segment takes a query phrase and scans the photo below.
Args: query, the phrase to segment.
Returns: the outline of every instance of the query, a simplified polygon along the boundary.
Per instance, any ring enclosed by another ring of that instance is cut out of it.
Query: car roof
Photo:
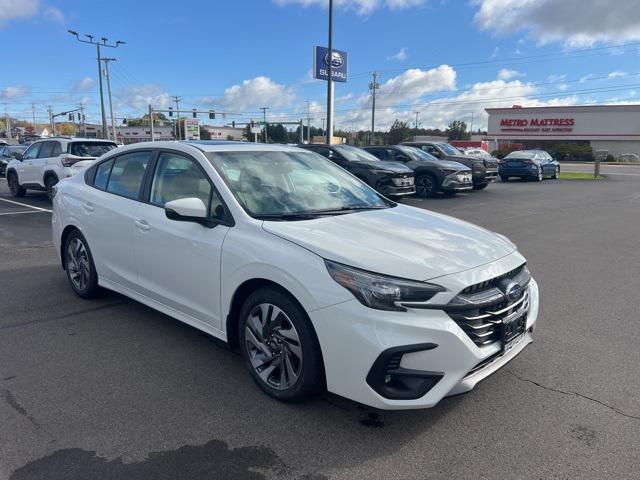
[[[32,144],[40,143],[46,141],[52,141],[71,142],[80,141],[90,143],[101,143],[105,142],[116,143],[109,139],[88,138],[80,137],[50,137],[48,138],[41,138],[33,141]]]

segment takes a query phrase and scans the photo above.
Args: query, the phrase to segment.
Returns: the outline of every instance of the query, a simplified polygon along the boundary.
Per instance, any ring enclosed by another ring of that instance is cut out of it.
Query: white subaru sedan
[[[284,401],[296,401],[327,389],[357,402],[382,409],[429,408],[447,396],[466,392],[518,355],[530,343],[538,312],[538,288],[522,255],[506,237],[453,218],[392,202],[320,155],[294,147],[244,143],[184,142],[157,142],[127,146],[107,153],[83,173],[58,183],[53,204],[53,239],[72,289],[83,298],[95,297],[101,287],[118,292],[238,347],[253,378],[267,394]]]

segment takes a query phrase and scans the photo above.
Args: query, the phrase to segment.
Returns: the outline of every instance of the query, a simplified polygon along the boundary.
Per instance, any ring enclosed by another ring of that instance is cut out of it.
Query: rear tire
[[[238,324],[238,336],[241,352],[246,365],[254,380],[262,390],[272,397],[285,402],[297,402],[321,392],[325,387],[324,367],[319,343],[307,314],[291,297],[277,288],[265,287],[256,291],[249,296],[242,307]]]
[[[7,176],[7,181],[9,186],[10,192],[13,197],[23,197],[26,193],[26,188],[20,186],[17,174],[12,171]]]
[[[75,230],[66,237],[62,253],[65,264],[65,268],[70,285],[74,292],[79,296],[86,299],[94,298],[99,292],[97,273],[90,249],[86,240],[79,230]]]
[[[504,175],[501,175],[500,177],[502,182],[508,182],[509,177]]]
[[[559,179],[560,175],[560,169],[561,168],[557,167],[553,176],[552,175],[552,179]]]
[[[437,192],[437,183],[435,179],[432,175],[427,174],[423,174],[418,176],[415,181],[416,187],[416,195],[421,198],[431,198],[435,196]]]
[[[49,201],[53,201],[54,194],[53,191],[53,187],[58,183],[56,177],[52,176],[54,175],[49,175],[45,180],[45,188]]]
[[[538,182],[540,182],[542,181],[544,177],[543,174],[542,169],[539,169],[539,170],[536,177],[534,177],[534,180]]]

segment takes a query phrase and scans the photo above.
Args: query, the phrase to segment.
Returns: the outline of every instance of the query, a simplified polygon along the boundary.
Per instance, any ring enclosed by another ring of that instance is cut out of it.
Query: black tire
[[[7,176],[7,181],[9,186],[10,192],[13,197],[23,197],[26,193],[26,188],[20,186],[17,174],[12,171]]]
[[[540,168],[537,174],[537,176],[533,177],[533,180],[537,182],[541,182],[543,180],[544,176],[542,169]]]
[[[552,179],[559,179],[560,175],[560,167],[557,167],[553,176],[552,175]]]
[[[307,314],[290,296],[276,288],[266,287],[253,292],[246,300],[240,312],[240,319],[238,323],[238,337],[241,352],[247,367],[258,386],[270,396],[284,402],[297,402],[319,393],[325,389],[325,378],[321,350],[316,336]]]
[[[99,290],[97,273],[90,249],[86,240],[79,230],[75,230],[66,237],[62,253],[66,272],[69,283],[74,292],[79,296],[86,299],[94,298],[98,294]]]
[[[484,189],[490,184],[486,183],[483,183],[479,184],[474,184],[473,186],[473,190],[479,191]]]
[[[500,177],[502,182],[508,182],[509,177],[504,175],[501,175]]]
[[[437,193],[438,189],[438,185],[435,179],[432,175],[428,174],[420,174],[415,180],[416,191],[416,195],[421,198],[430,198],[434,197]]]
[[[50,175],[46,177],[44,182],[47,195],[48,198],[52,203],[54,195],[53,192],[53,188],[58,182],[57,178],[52,175]]]

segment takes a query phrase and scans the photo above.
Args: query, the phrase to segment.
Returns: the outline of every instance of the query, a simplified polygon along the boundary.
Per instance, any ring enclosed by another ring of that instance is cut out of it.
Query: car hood
[[[302,221],[284,222],[264,221],[263,228],[268,232],[297,244],[324,258],[366,270],[393,276],[417,280],[427,280],[473,268],[497,260],[515,251],[516,247],[505,237],[458,219],[416,208],[398,204],[396,207],[382,210],[374,210]]]
[[[454,169],[459,169],[470,170],[468,169],[470,168],[463,164],[456,161],[444,160],[438,160],[437,165],[442,167]]]
[[[368,167],[382,170],[386,170],[390,172],[397,173],[412,173],[411,169],[402,163],[382,161],[361,161],[357,162]]]

